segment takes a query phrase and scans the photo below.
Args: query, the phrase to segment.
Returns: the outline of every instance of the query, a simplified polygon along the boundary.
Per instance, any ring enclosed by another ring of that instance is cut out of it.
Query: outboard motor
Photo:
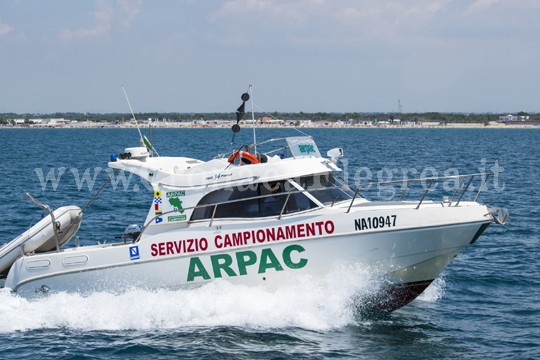
[[[131,224],[127,226],[124,231],[124,237],[128,237],[133,239],[134,242],[139,236],[141,234],[142,228],[140,225],[136,224]]]
[[[122,238],[126,239],[127,238],[132,239],[132,241],[134,241],[138,238],[142,231],[142,227],[140,225],[136,224],[130,224],[124,229],[124,233],[123,234],[119,236],[115,236],[115,238]]]

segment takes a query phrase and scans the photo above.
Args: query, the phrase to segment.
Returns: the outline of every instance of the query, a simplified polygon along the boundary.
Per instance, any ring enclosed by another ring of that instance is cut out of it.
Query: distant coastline
[[[489,124],[475,123],[470,123],[422,124],[338,124],[334,123],[316,124],[297,126],[289,124],[263,124],[257,123],[256,128],[288,128],[307,129],[320,128],[335,129],[344,128],[349,129],[353,128],[364,129],[465,129],[540,129],[540,121],[538,124],[500,123]],[[120,128],[136,128],[135,123],[125,123],[115,124],[90,122],[86,123],[82,122],[78,123],[41,125],[0,125],[0,129],[97,129]],[[155,122],[149,123],[143,120],[138,126],[146,128],[151,127],[155,129],[164,128],[230,128],[233,123],[198,123],[176,122]],[[251,128],[253,124],[243,124],[242,122],[239,124],[245,128]]]
[[[255,113],[251,116],[246,116],[239,122],[242,127],[252,127],[254,123],[261,128],[417,128],[540,128],[540,113],[530,113],[520,112],[513,114],[476,113],[441,113],[437,112],[415,113],[335,113],[329,112],[307,113],[302,112],[292,113],[275,112],[269,113]],[[43,114],[24,114],[6,113],[0,114],[0,128],[128,128],[137,127],[133,117],[135,117],[140,127],[167,128],[229,128],[237,122],[237,113],[167,113],[145,112],[133,115],[124,113],[65,113]]]

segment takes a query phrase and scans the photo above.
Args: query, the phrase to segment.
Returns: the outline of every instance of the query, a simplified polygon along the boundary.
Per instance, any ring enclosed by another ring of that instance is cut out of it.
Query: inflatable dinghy
[[[26,231],[10,242],[0,247],[0,279],[5,278],[10,268],[19,256],[32,253],[38,253],[50,251],[56,249],[56,235],[52,224],[51,215],[47,215],[36,224]],[[53,212],[56,222],[58,237],[58,246],[60,247],[69,241],[78,230],[82,219],[82,212],[80,208],[76,206],[65,206],[57,209]]]

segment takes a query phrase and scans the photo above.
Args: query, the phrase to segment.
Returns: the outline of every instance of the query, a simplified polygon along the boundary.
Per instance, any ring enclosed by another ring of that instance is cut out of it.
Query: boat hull
[[[411,227],[406,225],[379,229],[367,229],[347,232],[346,224],[354,223],[359,214],[342,214],[339,219],[329,220],[329,216],[307,215],[302,219],[281,220],[280,226],[287,230],[287,226],[298,226],[299,221],[304,224],[319,224],[320,235],[312,237],[294,238],[251,244],[239,243],[229,247],[224,246],[225,233],[236,234],[232,229],[220,224],[210,227],[206,224],[179,232],[162,232],[136,244],[112,244],[68,249],[61,251],[22,257],[11,268],[5,286],[27,297],[62,291],[88,293],[99,291],[121,292],[133,288],[155,289],[162,288],[186,288],[199,286],[211,281],[225,279],[230,282],[248,285],[263,285],[273,290],[306,276],[312,279],[322,279],[331,274],[346,277],[360,268],[379,284],[362,300],[367,309],[392,311],[412,301],[437,277],[459,252],[476,239],[492,220],[485,217],[485,207],[478,206],[464,214],[473,221],[457,221],[442,223],[438,219],[446,217],[441,210],[432,209],[431,216],[433,225]],[[185,241],[183,252],[174,253],[182,243],[171,240],[186,235],[187,230],[192,240],[192,248],[199,247],[198,251],[190,252]],[[421,212],[404,209],[397,217],[422,216]],[[214,239],[203,252],[201,238]],[[384,211],[379,209],[364,214],[377,216]],[[263,228],[262,224],[250,224],[254,230]],[[246,223],[235,225],[239,228],[248,229]],[[448,212],[446,218],[453,219]]]

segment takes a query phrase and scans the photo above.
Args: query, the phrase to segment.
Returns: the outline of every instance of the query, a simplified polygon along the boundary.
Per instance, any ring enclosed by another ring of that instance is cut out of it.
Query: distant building
[[[417,121],[403,121],[401,124],[404,126],[410,127],[413,126],[417,126],[421,125],[421,123]]]
[[[312,120],[298,120],[298,122],[299,126],[304,127],[313,125],[312,124]]]
[[[267,125],[281,125],[285,124],[285,121],[283,120],[277,119],[270,116],[263,116],[258,119],[258,120],[260,124]]]
[[[270,116],[263,116],[258,119],[261,123],[267,123],[274,119]]]
[[[426,127],[439,126],[441,125],[441,122],[431,121],[425,121],[427,122],[422,122],[421,125]]]
[[[374,122],[373,120],[360,120],[356,123],[359,125],[366,126],[373,126]]]
[[[521,116],[516,115],[508,114],[509,115],[499,116],[499,121],[502,122],[507,122],[524,121],[528,121],[530,120],[530,116],[528,115],[519,115]]]

